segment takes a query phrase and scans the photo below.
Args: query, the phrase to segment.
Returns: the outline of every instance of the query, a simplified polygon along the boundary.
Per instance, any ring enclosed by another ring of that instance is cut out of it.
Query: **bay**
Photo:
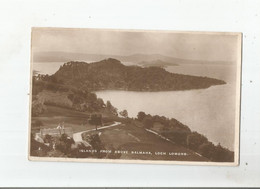
[[[109,100],[120,111],[125,109],[128,111],[129,117],[136,117],[139,111],[143,111],[147,114],[164,116],[170,118],[174,118],[191,128],[191,130],[196,131],[208,137],[210,141],[216,144],[219,143],[233,151],[234,147],[235,130],[236,94],[236,71],[235,66],[229,65],[212,65],[208,66],[202,65],[185,65],[181,66],[171,66],[166,68],[166,70],[175,73],[191,75],[211,77],[224,80],[228,83],[224,85],[212,86],[206,89],[179,91],[151,92],[140,92],[124,91],[108,90],[96,92],[97,96],[101,98],[105,101]]]

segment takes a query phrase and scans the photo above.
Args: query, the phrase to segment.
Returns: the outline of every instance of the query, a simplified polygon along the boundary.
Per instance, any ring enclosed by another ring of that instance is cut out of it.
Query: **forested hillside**
[[[171,73],[166,71],[162,68],[156,67],[150,67],[144,68],[137,66],[125,66],[119,61],[115,59],[106,59],[99,62],[89,64],[84,62],[69,62],[64,64],[55,74],[51,76],[51,80],[58,83],[75,86],[93,91],[98,90],[112,89],[117,90],[142,91],[172,91],[181,90],[200,89],[207,88],[214,85],[218,85],[225,84],[225,82],[221,80],[205,77],[192,76],[180,74]]]

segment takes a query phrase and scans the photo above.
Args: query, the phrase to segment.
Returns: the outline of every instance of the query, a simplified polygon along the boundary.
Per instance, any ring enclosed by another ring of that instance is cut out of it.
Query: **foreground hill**
[[[84,140],[99,133],[100,139],[98,142],[99,145],[93,145],[93,150],[98,150],[101,145],[103,150],[110,150],[114,153],[103,153],[102,159],[118,159],[131,160],[135,159],[144,160],[164,160],[187,161],[210,161],[209,159],[182,145],[177,143],[175,144],[165,140],[152,133],[147,131],[142,125],[142,123],[129,119],[125,119],[116,117],[112,117],[103,112],[103,122],[121,121],[123,124],[117,126],[104,129],[99,128],[103,126],[98,126],[99,131],[89,131],[95,128],[95,126],[88,123],[87,119],[90,115],[89,113],[76,111],[71,109],[67,109],[55,106],[46,105],[46,111],[42,114],[36,117],[32,117],[32,133],[34,134],[39,132],[41,128],[56,128],[61,121],[61,120],[65,122],[65,127],[71,127],[74,133],[86,131],[82,135]],[[72,148],[66,152],[58,147],[54,150],[41,143],[32,140],[31,145],[31,156],[56,157],[85,158],[97,158],[95,154],[80,152],[80,145],[76,149]],[[124,152],[128,151],[128,153],[119,153],[117,158],[113,151],[118,150]],[[184,155],[174,155],[169,153],[175,153],[178,152]],[[165,152],[165,155],[157,154],[156,156],[156,152]],[[151,152],[151,154],[141,154],[142,150],[144,152]],[[40,146],[42,150],[38,151]],[[59,142],[56,142],[58,146]],[[41,155],[38,154],[41,152]]]
[[[67,85],[71,85],[90,90],[103,90],[110,89],[119,90],[142,91],[166,91],[181,90],[200,89],[207,88],[214,85],[218,85],[225,84],[225,82],[221,80],[205,77],[192,76],[180,74],[171,73],[166,71],[162,68],[156,67],[152,67],[144,68],[137,66],[125,66],[119,61],[112,58],[89,64],[84,62],[69,62],[64,64],[55,74],[51,76],[51,79],[57,82]]]

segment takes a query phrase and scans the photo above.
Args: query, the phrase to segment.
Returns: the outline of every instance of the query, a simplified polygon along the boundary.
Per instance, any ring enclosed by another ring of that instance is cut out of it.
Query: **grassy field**
[[[44,113],[36,117],[32,117],[31,119],[32,123],[32,133],[39,132],[40,128],[56,128],[60,122],[61,125],[64,121],[64,126],[66,127],[70,127],[72,128],[74,133],[92,129],[96,127],[95,126],[88,123],[88,118],[89,120],[90,113],[82,112],[71,109],[63,108],[55,106],[45,105],[46,109]],[[108,124],[112,124],[111,120],[120,121],[123,119],[113,116],[115,117],[112,117],[105,112],[102,113],[103,119],[103,123],[104,125]],[[42,124],[41,126],[37,126],[35,125],[36,121],[40,121]]]
[[[154,134],[150,133],[143,128],[130,124],[125,125],[121,125],[113,127],[98,131],[88,132],[89,135],[93,134],[97,132],[101,134],[100,138],[103,144],[108,148],[112,146],[116,149],[120,149],[122,151],[127,151],[127,154],[123,153],[122,154],[120,159],[125,159],[148,160],[165,160],[188,161],[208,161],[208,159],[200,156],[192,151],[180,145],[174,144],[162,139]],[[137,154],[131,152],[140,152],[138,151],[147,152],[151,152],[151,154]],[[163,152],[167,155],[160,155],[160,152]],[[174,153],[184,153],[178,155]],[[187,155],[182,155],[185,153]]]
[[[88,123],[87,119],[88,121],[89,114],[83,112],[79,112],[74,110],[52,106],[46,106],[46,111],[42,114],[41,115],[36,117],[32,117],[32,132],[38,132],[40,128],[55,128],[57,127],[59,123],[63,123],[64,121],[64,126],[67,127],[72,127],[73,131],[74,132],[78,132],[94,128],[94,126],[89,124]],[[42,125],[41,127],[37,126],[34,126],[34,124],[37,120],[41,121]]]

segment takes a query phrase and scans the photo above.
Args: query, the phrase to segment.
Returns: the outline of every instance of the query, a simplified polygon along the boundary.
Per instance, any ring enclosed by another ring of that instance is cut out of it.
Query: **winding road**
[[[91,132],[89,131],[94,131],[96,130],[95,128],[93,129],[87,130],[80,132],[75,133],[73,134],[73,138],[75,142],[76,143],[80,143],[80,142],[85,144],[86,145],[91,145],[89,144],[85,141],[82,139],[82,133]],[[99,130],[100,130],[112,127],[117,126],[121,124],[121,122],[115,122],[115,123],[110,125],[97,128],[98,131]]]

